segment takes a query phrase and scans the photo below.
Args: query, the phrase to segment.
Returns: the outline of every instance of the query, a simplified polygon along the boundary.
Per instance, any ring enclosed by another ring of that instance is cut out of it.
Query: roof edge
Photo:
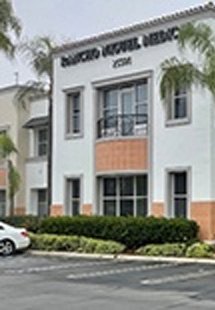
[[[198,6],[196,7],[192,7],[183,11],[176,11],[175,13],[151,19],[142,23],[138,23],[110,31],[98,34],[91,37],[87,37],[70,43],[64,44],[54,49],[53,56],[66,51],[73,48],[77,48],[82,47],[86,45],[95,43],[99,41],[113,38],[120,35],[127,34],[131,32],[141,30],[145,28],[158,25],[166,22],[170,22],[176,20],[189,16],[194,16],[204,12],[209,12],[211,11],[215,13],[215,6],[213,2],[208,2],[207,4]]]
[[[11,85],[0,87],[0,93],[14,90],[19,89],[25,88],[24,87],[24,85],[18,84],[13,84],[15,85]]]

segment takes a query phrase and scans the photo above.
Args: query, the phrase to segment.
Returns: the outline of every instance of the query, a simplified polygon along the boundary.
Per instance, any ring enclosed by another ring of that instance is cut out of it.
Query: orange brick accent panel
[[[200,227],[200,238],[203,240],[215,240],[215,202],[192,202],[191,205],[191,219],[195,220],[198,224]]]
[[[92,205],[90,204],[84,204],[82,207],[82,214],[84,215],[91,216],[92,214]]]
[[[6,186],[7,182],[7,173],[6,169],[2,169],[1,167],[0,172],[0,186]]]
[[[52,205],[51,208],[51,214],[49,215],[57,217],[58,216],[62,216],[63,214],[63,205],[59,205],[61,204],[57,205]]]
[[[96,146],[96,171],[99,172],[109,171],[126,170],[146,170],[148,167],[148,139],[125,139],[127,140],[107,141],[98,142]]]
[[[163,217],[164,215],[164,203],[156,202],[155,201],[152,205],[151,214],[156,217]]]
[[[14,214],[17,215],[25,215],[26,211],[25,213],[25,207],[17,207],[16,209],[15,207]]]

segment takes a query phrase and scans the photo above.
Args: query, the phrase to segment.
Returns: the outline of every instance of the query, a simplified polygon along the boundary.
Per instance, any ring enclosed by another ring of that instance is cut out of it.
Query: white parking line
[[[146,279],[141,281],[141,284],[144,285],[158,285],[163,284],[176,282],[183,281],[192,280],[204,277],[215,275],[215,271],[209,270],[210,271],[206,271],[202,270],[197,273],[189,273],[182,275],[178,275],[165,277],[161,278],[153,279]]]
[[[178,266],[178,264],[176,263],[171,263],[173,264],[167,263],[169,264],[159,264],[148,266],[131,267],[114,269],[106,270],[102,271],[92,272],[77,274],[71,274],[66,277],[68,279],[72,280],[76,280],[83,279],[100,277],[112,275],[125,273],[138,271],[151,270],[165,268],[174,266]]]
[[[86,267],[90,267],[104,265],[108,265],[111,263],[109,262],[87,262],[85,263],[78,263],[59,265],[52,265],[39,267],[34,267],[23,269],[17,269],[9,270],[5,270],[4,273],[11,274],[17,274],[30,273],[34,273],[50,271],[55,270],[61,270],[73,268]]]

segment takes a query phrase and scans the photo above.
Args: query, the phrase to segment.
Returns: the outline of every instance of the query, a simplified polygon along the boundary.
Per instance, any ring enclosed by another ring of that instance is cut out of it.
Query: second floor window
[[[138,130],[144,129],[147,122],[148,108],[148,79],[144,79],[139,81],[135,82],[118,85],[101,90],[100,94],[100,98],[98,110],[98,138],[108,136],[123,136],[136,135]]]
[[[81,134],[81,108],[81,93],[79,92],[71,92],[73,93],[68,93],[66,96],[66,135],[69,136],[73,137],[78,136]]]
[[[37,130],[37,148],[37,156],[43,156],[47,155],[48,149],[48,129],[46,128],[41,128]]]
[[[185,86],[181,88],[176,90],[172,92],[172,94],[170,97],[167,112],[167,121],[174,121],[188,119],[189,117],[189,108],[188,91]]]

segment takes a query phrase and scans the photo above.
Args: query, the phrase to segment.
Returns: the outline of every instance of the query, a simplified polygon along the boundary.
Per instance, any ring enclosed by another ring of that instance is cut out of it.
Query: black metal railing
[[[104,118],[98,120],[97,125],[97,138],[112,137],[117,136],[115,137],[122,136],[138,136],[145,135],[147,134],[147,130],[148,118],[147,114],[131,114],[127,115],[115,115]]]

